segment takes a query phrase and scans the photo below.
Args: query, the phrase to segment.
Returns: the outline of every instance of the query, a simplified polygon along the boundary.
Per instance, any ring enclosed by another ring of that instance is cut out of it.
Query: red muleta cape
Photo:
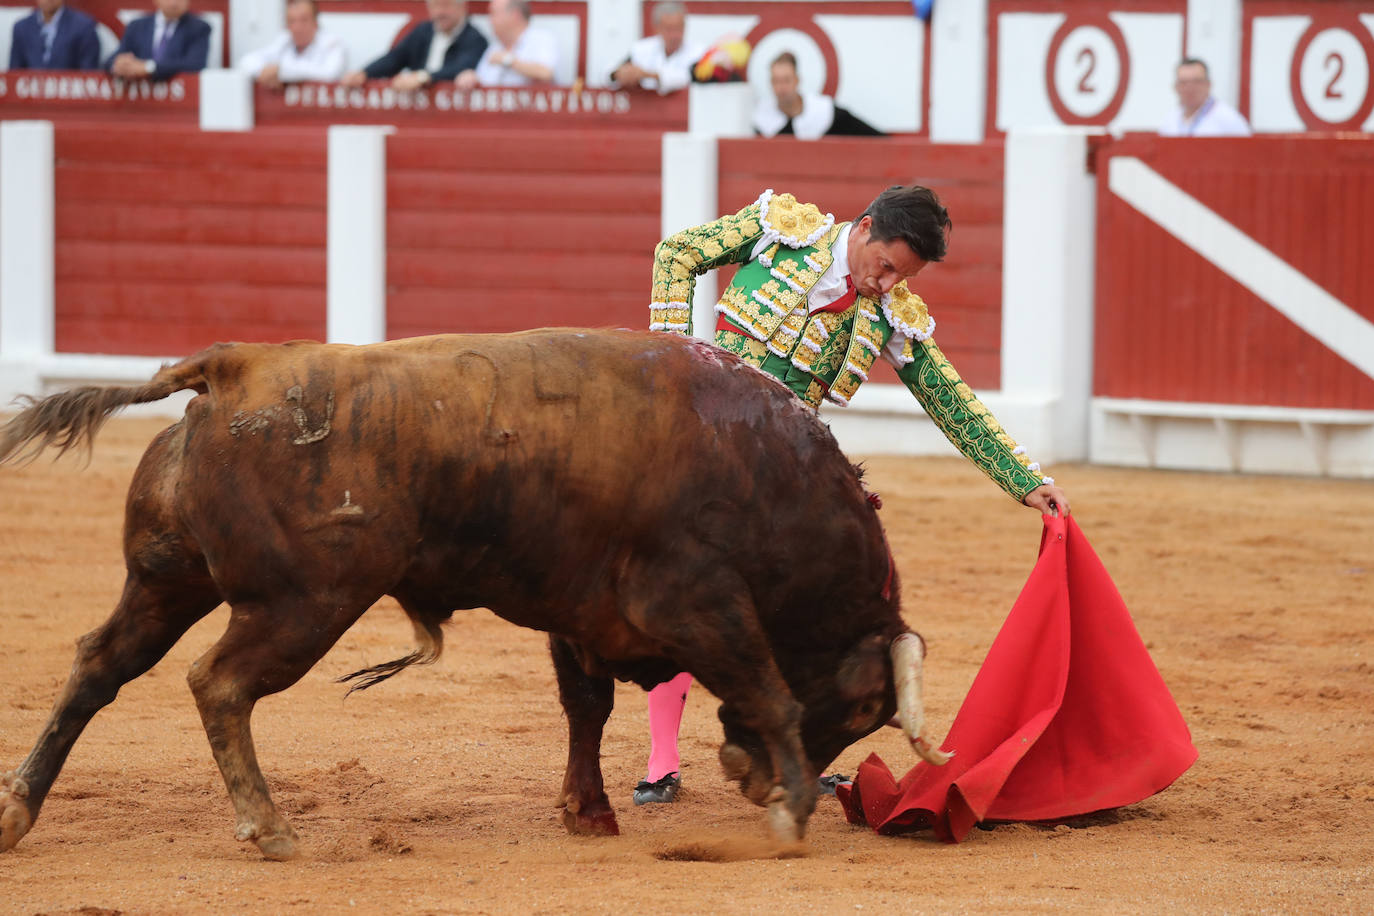
[[[871,825],[879,833],[898,833],[929,826],[943,841],[960,842],[979,821],[1030,821],[1063,818],[1135,803],[1166,788],[1193,764],[1198,755],[1181,713],[1153,663],[1114,584],[1072,518],[1045,516],[1038,561],[988,654],[942,746],[957,753],[942,768],[921,762],[898,782],[876,754],[862,763],[852,785],[836,791],[850,823]]]

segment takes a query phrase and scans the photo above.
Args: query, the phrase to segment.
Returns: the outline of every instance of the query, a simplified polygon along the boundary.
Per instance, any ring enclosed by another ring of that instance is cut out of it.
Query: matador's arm
[[[1053,478],[1041,477],[1039,464],[1030,460],[1024,449],[1016,444],[958,374],[932,338],[912,340],[903,356],[911,356],[911,361],[897,370],[898,377],[915,396],[943,433],[958,449],[1006,492],[1020,503],[1028,493],[1043,484],[1053,484]]]
[[[746,262],[764,233],[760,218],[760,205],[756,202],[735,214],[722,217],[710,223],[681,231],[660,242],[654,253],[650,330],[663,330],[687,335],[691,333],[691,304],[696,276],[725,264]]]

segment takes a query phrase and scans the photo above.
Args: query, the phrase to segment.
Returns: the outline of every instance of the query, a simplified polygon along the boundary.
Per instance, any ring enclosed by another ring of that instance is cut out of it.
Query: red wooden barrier
[[[6,119],[48,119],[57,121],[130,120],[197,124],[199,116],[199,77],[195,74],[184,74],[163,82],[125,82],[98,71],[0,71],[0,115]]]
[[[1304,137],[1240,140],[1169,140],[1141,136],[1104,144],[1097,152],[1098,212],[1094,394],[1099,396],[1189,402],[1374,409],[1374,382],[1257,296],[1110,191],[1108,179],[1111,158],[1134,156],[1239,229],[1366,319],[1374,321],[1374,273],[1368,269],[1369,252],[1374,251],[1374,139]]]
[[[326,143],[324,130],[259,130],[251,134],[203,133],[193,128],[141,126],[139,130],[115,133],[107,127],[59,125],[55,130],[56,340],[58,352],[170,355],[189,353],[219,340],[278,341],[302,337],[322,339],[325,332]]]
[[[732,212],[749,204],[766,188],[792,193],[833,213],[838,221],[855,218],[886,186],[916,182],[934,188],[948,208],[954,224],[947,261],[927,267],[909,286],[924,298],[937,322],[936,338],[970,386],[995,389],[1000,386],[1000,368],[1003,144],[999,141],[976,145],[931,144],[920,140],[891,138],[885,140],[827,139],[806,144],[787,140],[721,140],[719,156],[719,202],[722,212]],[[880,360],[874,380],[896,383],[895,374]]]
[[[660,139],[657,133],[614,131],[558,133],[553,143],[548,133],[528,130],[489,130],[476,135],[410,130],[387,138],[388,337],[444,332],[509,331],[548,325],[647,326],[651,256],[659,235],[660,189]]]

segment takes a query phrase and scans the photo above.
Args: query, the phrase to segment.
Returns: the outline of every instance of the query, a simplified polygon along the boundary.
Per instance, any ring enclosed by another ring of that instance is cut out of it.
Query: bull
[[[295,684],[382,595],[393,596],[413,623],[418,647],[407,656],[348,675],[355,689],[440,657],[443,624],[458,609],[486,607],[510,622],[546,631],[569,729],[569,753],[560,799],[563,823],[572,834],[618,834],[600,769],[600,745],[617,678],[649,688],[685,669],[721,700],[722,766],[784,841],[800,838],[817,799],[816,776],[844,748],[896,717],[919,754],[936,764],[946,757],[921,736],[923,641],[901,621],[897,578],[874,506],[825,425],[782,386],[708,344],[627,331],[544,330],[508,335],[444,335],[359,347],[301,342],[273,345],[220,344],[163,369],[144,385],[79,388],[33,401],[0,430],[0,464],[30,459],[45,448],[88,447],[105,418],[122,407],[194,390],[183,417],[153,439],[134,474],[126,504],[124,592],[108,621],[79,640],[73,669],[31,754],[0,783],[0,852],[10,849],[30,830],[72,746],[94,714],[158,661],[189,628],[224,601],[231,611],[225,634],[189,669],[189,685],[237,817],[236,838],[254,841],[266,859],[290,859],[298,837],[273,804],[255,753],[249,721],[256,701]]]

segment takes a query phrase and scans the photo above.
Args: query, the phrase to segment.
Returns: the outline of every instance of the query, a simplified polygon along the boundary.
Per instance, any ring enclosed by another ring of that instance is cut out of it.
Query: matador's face
[[[877,300],[903,280],[916,276],[928,263],[917,255],[908,244],[900,239],[893,239],[883,242],[874,240],[871,235],[871,217],[865,216],[852,226],[847,247],[850,275],[860,295]]]

